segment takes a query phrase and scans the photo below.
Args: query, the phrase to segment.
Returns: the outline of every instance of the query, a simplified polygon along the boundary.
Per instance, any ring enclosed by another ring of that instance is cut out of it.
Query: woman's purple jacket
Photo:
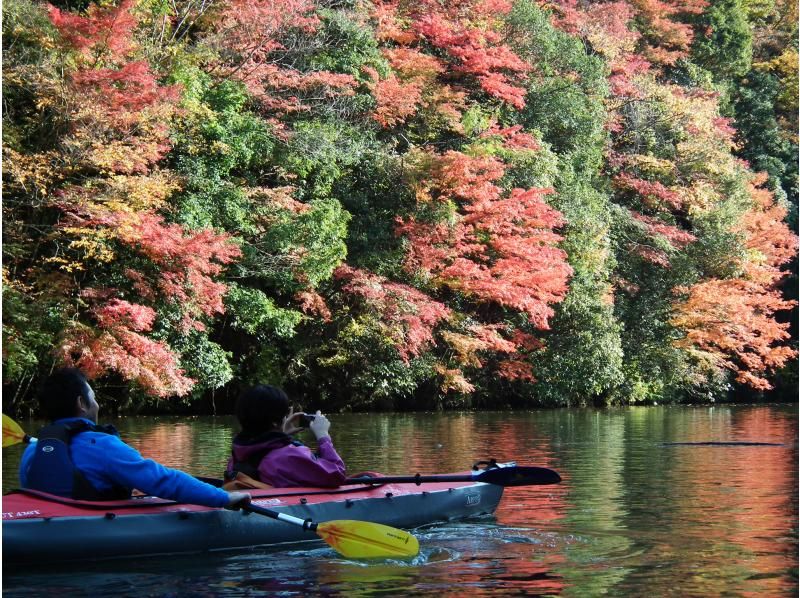
[[[329,436],[318,439],[318,453],[316,454],[306,446],[290,442],[290,437],[281,434],[282,438],[274,438],[261,443],[243,444],[234,439],[232,446],[233,459],[228,463],[228,470],[232,469],[233,461],[246,461],[255,453],[268,451],[259,464],[257,469],[259,480],[275,487],[290,487],[294,486],[313,487],[336,487],[342,484],[346,478],[344,463],[336,451]]]

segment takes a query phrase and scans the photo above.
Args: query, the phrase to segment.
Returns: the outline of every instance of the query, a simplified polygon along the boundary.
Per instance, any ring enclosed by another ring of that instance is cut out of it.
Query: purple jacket
[[[294,486],[313,487],[335,487],[341,485],[346,478],[344,463],[336,451],[330,438],[324,437],[318,441],[318,454],[313,453],[308,447],[281,433],[271,433],[249,442],[241,441],[238,437],[233,439],[232,450],[232,458],[228,465],[229,472],[238,463],[248,463],[255,469],[259,480],[275,487],[290,487]],[[249,475],[246,467],[240,467],[241,470]],[[255,467],[260,454],[264,455]]]

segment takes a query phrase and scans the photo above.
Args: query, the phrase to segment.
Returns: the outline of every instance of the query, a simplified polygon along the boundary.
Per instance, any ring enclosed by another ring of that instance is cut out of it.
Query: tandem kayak
[[[36,491],[23,490],[4,495],[2,502],[2,535],[3,563],[54,563],[67,561],[226,550],[316,540],[316,536],[299,527],[253,513],[179,503],[152,497],[136,497],[128,500],[96,502],[72,500]],[[324,522],[338,519],[367,521],[407,529],[431,523],[467,518],[494,512],[503,494],[503,486],[475,481],[442,481],[421,483],[385,483],[373,486],[350,485],[332,489],[306,488],[287,488],[250,491],[255,505],[303,519]]]

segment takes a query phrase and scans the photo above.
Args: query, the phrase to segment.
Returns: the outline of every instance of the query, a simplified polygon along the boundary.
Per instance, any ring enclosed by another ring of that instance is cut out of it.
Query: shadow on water
[[[798,502],[797,406],[672,407],[484,413],[332,415],[332,436],[351,473],[367,470],[403,474],[461,471],[488,457],[553,468],[563,476],[561,485],[508,488],[494,517],[426,526],[415,530],[422,550],[415,560],[348,561],[320,542],[234,552],[145,558],[3,571],[3,596],[392,596],[437,595],[578,596],[797,596]],[[149,457],[197,475],[219,476],[226,462],[234,426],[230,418],[132,418],[117,422],[123,437]],[[3,451],[3,490],[15,487],[20,450]]]

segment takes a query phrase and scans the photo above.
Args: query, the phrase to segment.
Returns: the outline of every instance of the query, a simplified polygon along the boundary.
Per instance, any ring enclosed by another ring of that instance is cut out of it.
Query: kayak
[[[247,548],[317,540],[315,535],[300,527],[254,513],[193,505],[146,496],[119,501],[79,501],[30,490],[20,490],[2,496],[2,537],[3,563],[52,563],[164,554],[188,553]],[[340,519],[365,521],[408,529],[431,523],[455,520],[494,513],[503,493],[503,485],[471,481],[439,481],[419,483],[386,483],[371,486],[349,485],[333,489],[308,488],[250,489],[254,505],[299,518],[322,522]]]

